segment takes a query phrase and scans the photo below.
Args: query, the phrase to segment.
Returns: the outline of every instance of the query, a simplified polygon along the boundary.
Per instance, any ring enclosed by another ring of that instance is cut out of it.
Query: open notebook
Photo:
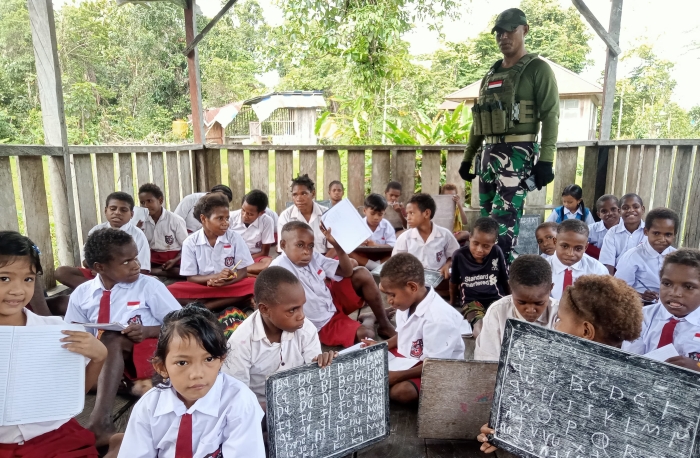
[[[82,326],[68,325],[50,325],[23,327],[0,326],[0,426],[13,425],[60,420],[74,417],[83,410],[85,395],[85,357],[62,348],[60,340],[66,336],[60,332],[65,329],[83,331]]]

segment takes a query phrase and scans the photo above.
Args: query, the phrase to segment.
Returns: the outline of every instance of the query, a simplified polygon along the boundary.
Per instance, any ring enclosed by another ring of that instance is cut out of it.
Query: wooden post
[[[328,192],[329,185],[332,181],[341,180],[341,171],[339,153],[337,150],[328,149],[324,150],[323,165],[324,170],[323,173],[324,192],[323,194],[325,199],[330,199],[329,190]],[[316,195],[319,195],[318,190]]]
[[[198,57],[198,51],[196,45],[187,55],[190,97],[192,112],[192,119],[194,142],[199,144],[205,142],[204,124],[202,104],[201,85],[200,73]],[[189,8],[184,9],[185,26],[186,42],[188,46],[193,43],[195,36],[196,13],[195,15],[196,0],[187,0]]]
[[[282,151],[275,151],[275,190],[276,198],[274,210],[279,214],[286,209],[286,202],[291,202],[292,198],[291,194],[290,183],[293,177],[293,151],[287,150]],[[338,160],[338,170],[340,166]],[[324,160],[324,167],[326,163]],[[243,157],[241,153],[241,158]]]
[[[19,229],[16,204],[10,162],[13,158],[4,156],[0,156],[0,230],[5,230],[18,231]]]
[[[605,75],[604,80],[603,105],[601,117],[599,140],[609,140],[610,136],[616,83],[616,77],[618,57],[610,48],[607,52]],[[611,0],[611,10],[608,34],[615,43],[619,44],[619,40],[623,0]]]
[[[233,198],[233,202],[241,202],[245,194],[245,166],[244,151],[241,149],[228,149],[227,152],[229,180],[229,186],[232,190]]]
[[[390,150],[372,150],[372,165],[371,188],[372,193],[376,193],[383,195],[387,185],[390,180]]]
[[[221,183],[221,167],[220,150],[206,148],[195,152],[195,181],[197,188],[196,192],[208,192],[214,186]]]
[[[31,29],[43,122],[45,144],[64,148],[64,156],[52,156],[48,159],[50,187],[59,263],[63,265],[79,265],[80,257],[75,206],[72,184],[72,174],[67,139],[60,67],[58,58],[53,7],[52,0],[27,0]]]
[[[362,205],[364,201],[365,195],[365,150],[348,150],[348,176],[347,197],[355,207]]]

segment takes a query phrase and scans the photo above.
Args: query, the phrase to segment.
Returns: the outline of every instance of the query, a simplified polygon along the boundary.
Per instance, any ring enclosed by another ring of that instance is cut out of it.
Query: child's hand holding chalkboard
[[[480,450],[485,453],[492,453],[499,449],[488,442],[488,435],[495,433],[495,430],[491,429],[488,424],[484,424],[481,428],[481,433],[477,437],[477,441],[482,443]]]
[[[690,358],[682,356],[677,356],[668,359],[664,362],[688,369],[693,371],[700,372],[700,362],[694,360]]]
[[[318,362],[319,367],[323,368],[330,365],[334,358],[338,357],[338,352],[332,351],[322,353],[311,361]]]

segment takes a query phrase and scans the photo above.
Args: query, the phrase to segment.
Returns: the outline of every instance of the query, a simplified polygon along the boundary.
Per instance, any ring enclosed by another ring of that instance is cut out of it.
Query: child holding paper
[[[36,278],[42,271],[38,249],[30,239],[16,232],[2,231],[0,237],[0,326],[24,326],[65,325],[61,317],[47,317],[37,315],[25,308],[34,294]],[[22,424],[11,426],[0,426],[0,457],[6,458],[25,457],[84,458],[98,458],[94,434],[79,425],[75,419],[66,418],[61,420],[29,424]],[[66,337],[56,342],[56,346],[61,345],[69,351],[85,356],[85,392],[89,391],[97,382],[100,372],[107,357],[107,348],[90,333],[64,330]],[[51,406],[47,404],[46,409],[50,410]]]
[[[390,257],[391,251],[396,242],[395,230],[387,220],[383,218],[388,206],[386,199],[379,194],[371,194],[365,198],[363,211],[365,216],[363,220],[364,224],[368,227],[372,234],[361,246],[386,248],[386,251],[374,253],[360,252],[356,252],[350,253],[350,257],[371,271],[378,267],[381,263]]]
[[[331,234],[331,230],[320,223],[323,236],[337,251],[338,260],[323,256],[314,249],[314,233],[310,226],[301,221],[291,221],[282,227],[280,245],[284,253],[271,262],[271,266],[280,266],[293,273],[301,281],[305,294],[304,313],[316,327],[321,343],[328,346],[338,346],[349,347],[365,338],[375,338],[374,321],[378,320],[378,332],[382,335],[390,337],[396,333],[382,304],[380,293],[370,272],[364,267],[353,268],[351,260]],[[364,306],[366,300],[374,315],[365,316],[362,322],[351,319],[347,316]]]
[[[424,279],[424,269],[420,261],[414,256],[408,253],[394,255],[384,264],[380,274],[380,290],[386,294],[387,301],[396,311],[397,334],[386,341],[389,349],[396,357],[415,359],[416,365],[409,369],[389,372],[390,398],[397,402],[408,403],[417,402],[421,387],[422,361],[427,358],[464,359],[465,346],[460,331],[462,315],[448,304],[432,289],[425,286]],[[371,340],[362,340],[368,346],[378,343]]]

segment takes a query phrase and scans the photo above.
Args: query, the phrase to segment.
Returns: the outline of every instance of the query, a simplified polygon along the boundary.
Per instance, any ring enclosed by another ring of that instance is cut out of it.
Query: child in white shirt
[[[316,192],[315,183],[308,177],[307,173],[292,180],[291,189],[292,193],[293,205],[280,213],[277,224],[278,230],[278,252],[282,253],[281,240],[281,235],[282,229],[288,222],[295,221],[301,221],[307,224],[311,227],[314,234],[314,250],[321,254],[326,254],[330,257],[335,257],[335,252],[329,252],[328,243],[323,234],[323,232],[320,228],[321,222],[321,217],[329,208],[322,206],[315,202]]]
[[[558,301],[549,296],[552,286],[552,274],[551,267],[547,261],[538,255],[521,255],[511,264],[509,272],[509,282],[511,294],[492,304],[487,311],[482,321],[482,328],[477,338],[474,353],[474,360],[499,361],[501,352],[501,344],[507,319],[518,319],[539,325],[549,329],[553,329],[558,307]]]
[[[416,366],[402,371],[389,371],[390,398],[397,402],[408,403],[417,401],[421,387],[422,361],[427,358],[464,359],[464,344],[460,330],[463,316],[432,290],[424,285],[424,269],[419,259],[409,253],[402,253],[391,257],[384,265],[380,274],[380,290],[386,294],[387,301],[396,311],[397,334],[387,341],[389,349],[395,356],[409,358],[416,361]],[[364,340],[365,345],[371,345],[377,342]]]
[[[228,341],[230,350],[225,364],[222,370],[247,385],[256,395],[262,407],[266,410],[265,382],[267,378],[274,373],[318,361],[320,367],[327,366],[338,353],[331,352],[322,353],[320,341],[315,326],[304,316],[303,307],[306,301],[303,287],[295,275],[282,267],[272,266],[264,271],[257,277],[255,287],[255,296],[256,311],[243,322],[233,333]]]
[[[614,275],[617,264],[621,256],[627,251],[642,243],[646,238],[644,231],[645,224],[643,220],[645,209],[642,199],[636,194],[630,193],[625,195],[620,199],[621,207],[621,220],[619,224],[609,229],[603,240],[603,245],[600,252],[599,261],[605,265],[611,275]]]
[[[269,255],[270,247],[275,244],[275,227],[273,219],[266,213],[269,201],[267,196],[262,190],[253,190],[245,195],[241,203],[241,209],[230,213],[230,227],[243,238],[255,263],[247,267],[247,273],[251,276],[256,276],[263,270],[268,267],[272,259]]]
[[[537,227],[535,233],[541,258],[548,259],[555,254],[556,247],[556,240],[558,223],[554,222],[544,222]]]
[[[676,250],[673,246],[680,222],[678,214],[672,210],[665,208],[656,208],[648,213],[645,222],[644,232],[647,238],[643,243],[629,250],[621,256],[618,262],[615,277],[623,280],[635,289],[641,296],[643,301],[648,305],[658,300],[660,287],[659,276],[665,256]]]
[[[252,392],[241,382],[221,372],[228,350],[224,333],[215,316],[206,309],[192,305],[166,315],[153,360],[153,366],[163,381],[143,396],[136,404],[131,414],[119,453],[119,458],[173,458],[183,456],[193,457],[266,458],[261,423],[264,414]]]
[[[603,245],[604,238],[609,230],[620,222],[620,215],[619,202],[617,197],[611,194],[607,194],[600,197],[596,202],[596,211],[600,221],[594,223],[589,225],[589,245],[586,253],[593,258],[598,259]]]
[[[173,212],[185,220],[188,233],[193,233],[202,228],[200,219],[195,216],[194,209],[201,198],[209,193],[193,193],[183,198]],[[227,185],[220,184],[211,188],[210,193],[220,193],[226,196],[230,202],[233,198],[232,190]]]
[[[388,206],[385,198],[379,194],[371,194],[365,198],[363,211],[365,216],[363,220],[372,233],[369,239],[362,243],[361,246],[366,247],[370,247],[385,248],[381,252],[373,253],[355,251],[348,256],[357,261],[359,265],[367,267],[368,270],[372,271],[389,258],[396,241],[395,231],[391,224],[383,218]]]
[[[588,242],[588,226],[582,221],[575,219],[570,219],[559,224],[557,231],[555,254],[547,260],[552,268],[553,284],[551,296],[556,299],[560,299],[565,289],[573,284],[581,276],[590,274],[607,275],[608,271],[600,262],[585,254]]]

